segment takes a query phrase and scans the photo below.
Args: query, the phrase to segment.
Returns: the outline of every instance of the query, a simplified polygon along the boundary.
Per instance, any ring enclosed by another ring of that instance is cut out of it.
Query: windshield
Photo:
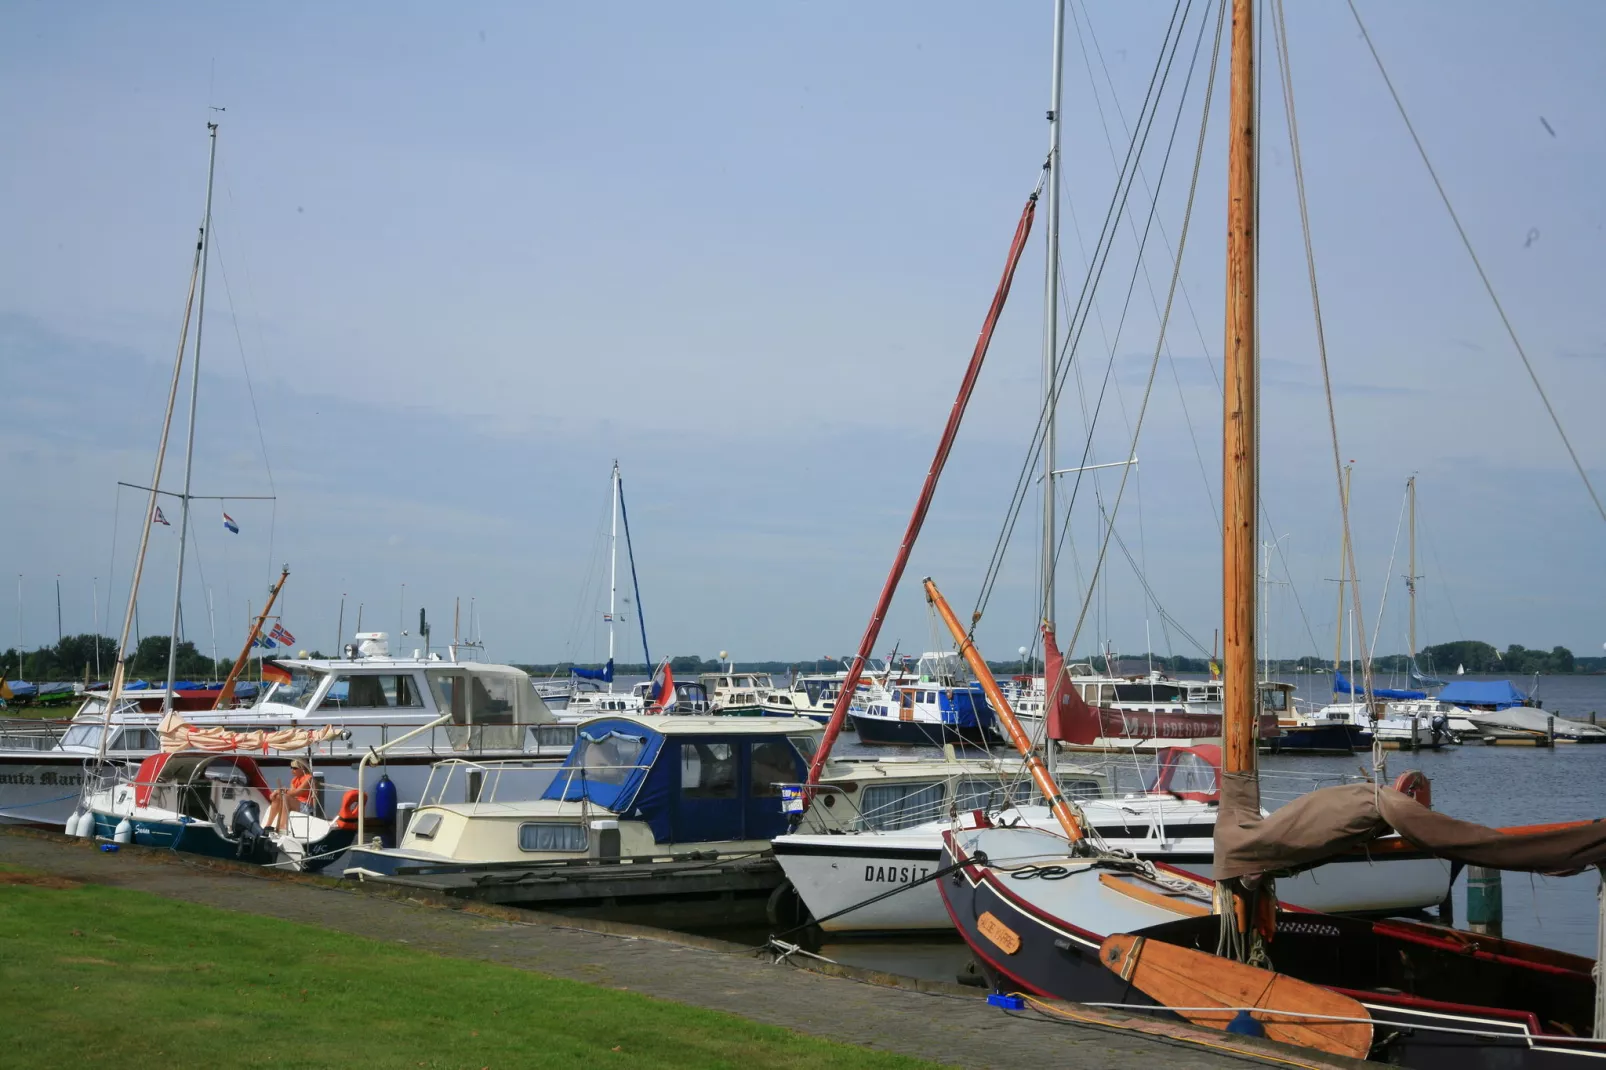
[[[61,739],[61,747],[97,747],[104,727],[100,725],[81,724],[70,727]]]
[[[259,698],[257,705],[260,706],[270,702],[277,704],[288,705],[300,710],[306,710],[327,673],[303,668],[292,668],[290,681],[276,683]]]
[[[570,763],[571,768],[578,767],[585,779],[617,787],[623,784],[636,767],[646,741],[644,737],[627,735],[617,732],[609,732],[599,738],[581,732],[578,753]]]

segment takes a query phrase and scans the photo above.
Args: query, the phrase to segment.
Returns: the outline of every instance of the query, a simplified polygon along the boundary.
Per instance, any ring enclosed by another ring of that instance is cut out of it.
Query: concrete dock
[[[142,891],[173,899],[313,925],[460,958],[488,961],[712,1009],[821,1037],[961,1067],[1073,1067],[1152,1070],[1158,1059],[1174,1070],[1252,1066],[1357,1067],[1361,1064],[1201,1029],[1072,1008],[1086,1023],[1051,1019],[1035,1012],[1010,1014],[988,1006],[978,990],[891,978],[862,971],[817,964],[798,969],[737,945],[638,927],[574,919],[264,870],[153,849],[128,848],[105,854],[86,842],[0,825],[0,861],[69,879]]]

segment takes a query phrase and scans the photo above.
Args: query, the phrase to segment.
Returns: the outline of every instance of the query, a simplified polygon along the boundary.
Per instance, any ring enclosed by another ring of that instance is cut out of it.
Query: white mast
[[[617,590],[617,538],[620,473],[618,463],[614,460],[611,478],[612,484],[612,501],[610,543],[610,598],[608,618],[608,664],[612,663],[615,656],[615,625]],[[613,683],[611,678],[608,682],[608,692],[613,693]]]
[[[1057,401],[1056,378],[1058,330],[1060,162],[1064,0],[1055,0],[1054,11],[1050,108],[1047,115],[1050,128],[1050,147],[1047,162],[1046,253],[1043,350],[1044,402],[1046,407],[1043,464],[1042,621],[1052,630],[1056,618],[1055,557],[1057,548],[1055,508],[1056,418]],[[1057,775],[1057,748],[1052,740],[1044,739],[1047,770],[1051,778]],[[1055,681],[1048,681],[1045,674],[1045,702]]]
[[[179,550],[165,693],[163,700],[164,713],[172,710],[176,668],[176,657],[181,621],[181,605],[184,565],[189,525],[190,496],[198,398],[199,372],[210,239],[211,210],[218,124],[209,122],[210,151],[205,208],[200,238],[200,277],[196,321],[196,334],[188,419],[186,455],[180,514]]]

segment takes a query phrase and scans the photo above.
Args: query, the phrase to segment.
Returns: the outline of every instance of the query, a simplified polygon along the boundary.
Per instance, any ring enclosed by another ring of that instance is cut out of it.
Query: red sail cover
[[[1089,745],[1101,738],[1130,740],[1213,738],[1222,736],[1222,715],[1217,713],[1161,712],[1104,709],[1090,706],[1084,701],[1067,672],[1052,629],[1045,624],[1042,629],[1045,649],[1047,732],[1049,738],[1073,745]],[[1272,738],[1281,734],[1275,715],[1262,712],[1260,719],[1260,738]]]

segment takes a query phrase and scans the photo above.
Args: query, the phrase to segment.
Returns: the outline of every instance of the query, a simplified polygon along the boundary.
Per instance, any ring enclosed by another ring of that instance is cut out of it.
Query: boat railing
[[[47,751],[55,749],[72,722],[68,720],[44,720],[24,718],[7,718],[0,721],[0,750]]]
[[[419,799],[419,806],[440,805],[460,801],[469,804],[528,800],[540,797],[555,777],[555,770],[549,765],[535,765],[521,759],[483,760],[453,758],[436,763],[431,769],[429,777]],[[515,790],[511,798],[504,792],[509,786]]]

